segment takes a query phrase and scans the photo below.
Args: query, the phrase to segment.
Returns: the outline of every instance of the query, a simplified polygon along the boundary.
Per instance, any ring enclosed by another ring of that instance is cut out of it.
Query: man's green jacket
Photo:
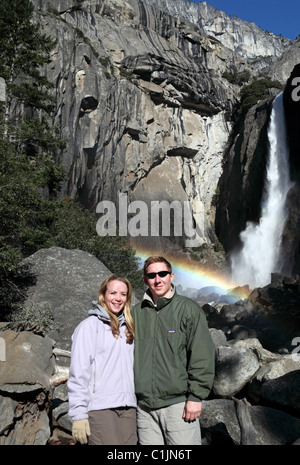
[[[191,299],[177,294],[173,288],[173,295],[169,298],[159,298],[155,308],[149,289],[145,294],[143,301],[133,307],[132,314],[135,325],[135,350],[134,355],[135,387],[138,403],[150,408],[159,408],[187,400],[200,401],[207,397],[212,387],[214,375],[215,348],[209,332],[205,314],[199,305]]]

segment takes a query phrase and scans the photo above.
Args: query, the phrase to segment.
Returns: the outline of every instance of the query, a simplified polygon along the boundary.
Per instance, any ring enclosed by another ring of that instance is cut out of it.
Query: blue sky
[[[207,0],[207,3],[213,7],[223,11],[231,16],[233,14],[246,21],[252,21],[261,28],[277,35],[281,35],[293,40],[300,35],[300,0],[215,0]],[[191,0],[195,3],[199,3],[201,0]]]

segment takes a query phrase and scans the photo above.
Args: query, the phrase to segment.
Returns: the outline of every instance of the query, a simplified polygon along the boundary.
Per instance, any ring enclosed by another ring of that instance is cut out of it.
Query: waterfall
[[[245,229],[240,235],[242,246],[240,251],[232,254],[231,261],[232,278],[235,283],[242,285],[248,284],[250,288],[261,287],[271,282],[271,272],[280,272],[280,266],[279,262],[281,238],[286,217],[285,202],[287,194],[292,185],[289,172],[288,150],[286,140],[285,120],[283,102],[283,94],[281,93],[274,99],[268,131],[269,149],[265,186],[262,201],[262,213],[259,224],[248,222]]]

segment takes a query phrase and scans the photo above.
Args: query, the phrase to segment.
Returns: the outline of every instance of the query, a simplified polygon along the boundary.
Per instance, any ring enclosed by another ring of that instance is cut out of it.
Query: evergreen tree
[[[6,85],[6,101],[2,110],[4,114],[2,137],[6,138],[8,143],[12,143],[17,151],[25,153],[31,161],[35,161],[37,169],[43,172],[43,180],[52,195],[62,179],[63,173],[55,164],[54,160],[56,152],[65,146],[65,142],[58,137],[57,130],[53,125],[51,115],[55,107],[55,100],[51,92],[53,85],[42,73],[42,67],[49,62],[50,53],[56,42],[51,38],[39,32],[39,25],[32,22],[34,9],[32,3],[28,0],[1,0],[0,5],[0,77],[4,78]]]
[[[274,81],[268,78],[254,78],[250,84],[244,86],[241,91],[241,97],[240,106],[238,110],[238,116],[244,116],[250,108],[254,105],[260,100],[267,98],[270,94],[268,89],[275,88],[282,90],[282,84],[278,81]]]
[[[45,35],[39,33],[39,25],[32,23],[32,17],[34,9],[32,3],[28,0],[1,0],[0,5],[0,26],[1,30],[0,45],[0,76],[4,78],[6,82],[8,95],[6,106],[7,110],[6,115],[10,109],[10,114],[17,114],[17,107],[12,108],[12,101],[15,96],[17,103],[23,102],[24,107],[39,108],[49,113],[53,110],[53,104],[54,100],[51,95],[47,91],[52,85],[41,73],[41,67],[49,61],[49,54],[55,45],[55,41]]]

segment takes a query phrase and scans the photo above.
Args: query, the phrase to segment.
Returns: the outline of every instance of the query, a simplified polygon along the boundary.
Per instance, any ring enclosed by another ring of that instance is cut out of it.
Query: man
[[[201,444],[201,437],[199,421],[202,400],[207,397],[212,387],[214,375],[214,345],[210,336],[204,312],[197,303],[186,297],[177,294],[173,283],[174,276],[170,263],[163,257],[151,256],[144,263],[144,282],[149,286],[141,302],[133,307],[132,314],[135,324],[135,387],[138,403],[137,418],[139,441],[140,445],[155,445],[162,444],[175,445],[182,444],[186,445]]]

